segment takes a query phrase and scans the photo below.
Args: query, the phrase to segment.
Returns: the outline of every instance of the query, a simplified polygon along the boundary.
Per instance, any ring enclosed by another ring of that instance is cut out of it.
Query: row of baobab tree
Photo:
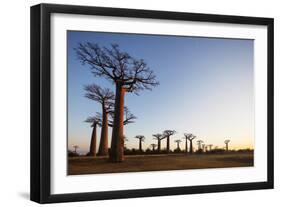
[[[156,151],[157,150],[160,154],[161,150],[161,144],[162,140],[166,139],[166,148],[163,150],[167,153],[171,152],[170,147],[170,137],[176,133],[176,131],[172,130],[165,130],[163,133],[153,134],[153,139],[157,139],[157,144],[153,143],[150,146],[152,147],[152,151]],[[196,137],[196,136],[190,133],[184,133],[184,137],[183,138],[185,141],[185,152],[191,154],[194,152],[193,141]],[[197,151],[198,152],[203,152],[212,151],[213,144],[205,144],[203,140],[196,140],[198,146]],[[143,151],[142,146],[142,142],[144,142],[145,138],[146,137],[142,135],[138,135],[134,137],[138,139],[139,139],[139,149],[138,149],[140,152]],[[181,151],[180,147],[180,143],[183,141],[179,139],[177,139],[173,141],[177,144],[177,146],[176,150]],[[225,151],[229,151],[229,144],[230,140],[228,139],[224,141],[225,147]]]
[[[104,156],[108,155],[108,151],[109,151],[107,143],[108,143],[108,140],[103,140],[108,137],[104,137],[104,133],[107,134],[107,132],[103,133],[104,129],[101,130],[101,135],[99,149],[97,154],[96,149],[96,139],[97,141],[96,133],[97,125],[102,126],[100,116],[98,113],[96,117],[90,117],[85,121],[88,122],[93,123],[92,126],[93,127],[89,151],[88,155],[93,156]],[[170,140],[171,136],[177,132],[174,130],[166,130],[161,133],[153,134],[153,139],[157,139],[157,144],[153,143],[150,145],[153,152],[157,151],[159,153],[164,151],[161,148],[161,142],[166,138],[166,148],[163,149],[167,153],[171,153],[170,146]],[[185,141],[185,153],[193,154],[195,148],[193,146],[193,140],[197,137],[190,133],[185,133],[183,138]],[[196,140],[198,147],[196,151],[200,153],[201,152],[208,152],[213,150],[213,144],[205,144],[203,140]],[[145,140],[145,136],[141,135],[137,135],[133,138],[139,139],[139,146],[138,151],[143,152],[142,144]],[[134,122],[132,121],[135,117],[132,114],[128,114],[125,119],[125,124]],[[180,144],[183,140],[177,139],[173,141],[177,144],[176,151],[181,151]],[[225,151],[227,152],[229,149],[229,144],[230,140],[228,139],[224,141],[225,145]],[[112,126],[112,121],[105,125]],[[75,153],[78,146],[74,145]],[[124,140],[128,141],[128,139],[124,137]]]
[[[95,84],[85,86],[86,97],[100,103],[102,113],[98,113],[94,116],[89,117],[85,122],[90,122],[93,128],[90,149],[90,155],[94,156],[99,155],[108,155],[108,127],[112,127],[111,143],[109,157],[110,161],[115,162],[122,162],[124,159],[124,146],[125,138],[123,130],[124,125],[134,122],[136,118],[124,104],[125,94],[128,93],[132,93],[139,94],[140,91],[145,90],[150,90],[160,83],[156,80],[156,76],[143,59],[138,59],[133,57],[126,52],[120,50],[119,46],[116,44],[112,44],[111,47],[101,47],[95,43],[86,42],[84,43],[79,43],[75,50],[76,54],[82,65],[88,66],[92,74],[97,77],[102,77],[114,84],[115,88],[115,93],[107,89],[102,88]],[[161,149],[161,140],[166,139],[167,145],[166,150],[170,152],[170,137],[176,132],[172,130],[166,130],[161,134],[152,135],[158,140],[158,149]],[[193,152],[192,140],[196,138],[191,134],[185,134],[186,144],[186,151],[187,149],[187,139],[190,143],[189,152]],[[101,126],[101,134],[98,152],[96,152],[96,131],[98,126]],[[143,138],[139,137],[140,141]]]

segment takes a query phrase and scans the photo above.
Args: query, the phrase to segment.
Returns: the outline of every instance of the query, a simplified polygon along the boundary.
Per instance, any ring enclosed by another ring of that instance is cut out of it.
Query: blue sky
[[[68,31],[68,144],[70,149],[74,144],[79,144],[81,153],[87,152],[90,141],[91,131],[90,125],[83,121],[89,116],[101,111],[101,105],[84,97],[83,85],[95,83],[101,86],[110,88],[114,91],[114,85],[104,78],[95,77],[91,74],[89,66],[81,64],[77,58],[74,49],[81,42],[92,42],[107,47],[112,43],[118,43],[121,49],[136,58],[142,58],[155,73],[160,84],[151,91],[142,91],[138,96],[131,93],[126,93],[125,104],[133,114],[138,117],[135,123],[125,126],[125,134],[129,141],[125,144],[130,148],[138,148],[138,140],[134,138],[137,134],[146,136],[144,148],[157,141],[152,139],[152,134],[159,133],[166,129],[172,129],[178,131],[171,139],[171,149],[176,147],[174,140],[182,138],[184,132],[195,134],[207,144],[222,147],[224,139],[231,139],[230,148],[240,148],[253,147],[254,142],[253,93],[254,76],[253,57],[253,40],[171,36],[90,32]],[[111,140],[111,128],[108,135]],[[165,147],[165,140],[161,146]],[[181,143],[181,149],[185,145]]]

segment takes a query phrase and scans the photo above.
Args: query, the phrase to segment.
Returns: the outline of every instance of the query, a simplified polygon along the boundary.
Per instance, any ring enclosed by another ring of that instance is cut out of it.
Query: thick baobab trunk
[[[109,155],[108,154],[108,114],[106,110],[104,105],[103,104],[102,117],[102,126],[100,142],[99,148],[98,155],[103,156]]]
[[[185,145],[185,151],[187,154],[188,150],[188,142],[186,138]]]
[[[170,137],[168,135],[167,140],[167,148],[166,146],[167,150],[167,153],[171,152],[170,151]]]
[[[193,152],[193,144],[191,139],[190,144],[190,150],[189,151],[191,155]]]
[[[162,140],[158,139],[158,152],[162,151],[161,150],[161,141]]]
[[[95,123],[94,122],[93,127],[90,146],[89,152],[89,155],[94,156],[96,156],[96,130],[97,124]]]
[[[110,161],[115,162],[122,162],[124,159],[124,136],[123,132],[124,112],[124,102],[125,90],[120,82],[116,82],[116,96],[115,103],[114,120],[112,132],[112,139],[110,153]]]

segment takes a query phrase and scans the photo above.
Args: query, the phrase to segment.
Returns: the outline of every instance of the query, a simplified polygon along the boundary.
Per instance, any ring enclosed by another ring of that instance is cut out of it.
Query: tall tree
[[[95,84],[91,84],[84,87],[84,89],[86,92],[85,97],[86,97],[92,100],[96,101],[101,104],[102,108],[102,121],[101,126],[102,124],[100,143],[99,147],[98,154],[103,156],[108,155],[108,114],[110,110],[113,106],[114,94],[107,88],[104,89],[99,86]]]
[[[230,141],[231,140],[225,140],[224,142],[226,146],[226,151],[228,151],[228,145]]]
[[[167,140],[166,145],[167,147],[166,148],[168,154],[170,151],[170,136],[174,135],[176,132],[175,130],[165,130],[163,133],[163,138],[164,136]]]
[[[196,136],[190,133],[185,133],[184,135],[187,140],[189,140],[190,144],[189,149],[189,153],[192,154],[193,152],[193,141],[196,137]]]
[[[139,152],[142,152],[142,142],[144,142],[145,137],[142,135],[138,135],[134,137],[138,139],[139,139]]]
[[[155,86],[159,84],[156,80],[156,77],[153,72],[142,59],[137,59],[132,57],[126,52],[120,50],[118,44],[112,44],[111,48],[101,47],[97,44],[88,42],[86,43],[80,43],[76,49],[76,53],[82,64],[86,64],[90,66],[91,72],[96,76],[104,77],[114,83],[116,88],[115,97],[115,111],[111,145],[110,160],[114,162],[120,162],[124,160],[123,120],[124,108],[124,98],[126,92],[132,92],[137,93],[142,90],[147,89],[151,90]]]
[[[188,138],[185,136],[182,138],[185,139],[185,153],[188,153]]]
[[[153,138],[157,140],[158,146],[157,145],[157,150],[160,154],[161,148],[161,140],[165,138],[164,136],[163,138],[163,135],[159,133],[158,134],[154,134],[151,136],[155,137]]]
[[[177,144],[177,150],[180,150],[180,145],[179,147],[180,142],[183,142],[180,140],[175,140],[175,141]]]
[[[90,146],[89,150],[89,154],[90,156],[94,156],[94,157],[96,156],[96,152],[97,138],[96,136],[97,126],[100,125],[100,121],[97,117],[93,116],[92,117],[88,117],[85,121],[85,122],[90,123],[91,123],[91,127],[93,128],[91,138]]]

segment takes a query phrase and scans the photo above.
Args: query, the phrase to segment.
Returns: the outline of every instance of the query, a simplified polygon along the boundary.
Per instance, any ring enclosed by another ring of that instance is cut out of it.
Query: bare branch
[[[174,130],[165,130],[163,133],[163,137],[169,137],[175,134],[177,132]]]
[[[124,119],[123,124],[125,125],[130,124],[135,122],[135,118],[136,119],[138,118],[133,114],[131,113],[127,107],[124,107]],[[109,117],[110,119],[108,121],[108,126],[113,127],[114,116],[114,112],[112,109],[109,113],[110,117]]]
[[[163,138],[167,138],[162,136],[164,135],[159,133],[158,134],[154,134],[151,136],[155,137],[152,139],[160,140],[165,139]]]
[[[136,138],[143,142],[145,138],[146,137],[142,135],[138,135],[134,137]]]
[[[114,82],[121,82],[123,86],[127,92],[133,92],[137,94],[137,92],[146,89],[150,90],[159,84],[154,73],[146,64],[143,59],[137,59],[132,57],[127,53],[120,50],[118,44],[112,44],[110,49],[105,47],[101,48],[98,44],[88,42],[83,44],[81,42],[76,49],[75,47],[76,54],[78,58],[84,66],[86,64],[90,66],[92,73],[96,76],[102,76]]]
[[[84,90],[86,91],[85,96],[86,97],[90,99],[98,102],[102,104],[108,110],[111,108],[113,108],[114,104],[113,102],[115,97],[113,92],[109,89],[108,88],[104,88],[104,89],[99,86],[95,84],[90,84],[92,85],[88,85],[84,86]]]
[[[102,123],[100,118],[97,116],[89,116],[85,121],[85,122],[93,124],[91,125],[92,127],[96,124],[100,126],[101,126],[101,122]]]
[[[192,140],[196,138],[196,136],[190,133],[186,133],[184,134],[185,138],[185,139]]]

